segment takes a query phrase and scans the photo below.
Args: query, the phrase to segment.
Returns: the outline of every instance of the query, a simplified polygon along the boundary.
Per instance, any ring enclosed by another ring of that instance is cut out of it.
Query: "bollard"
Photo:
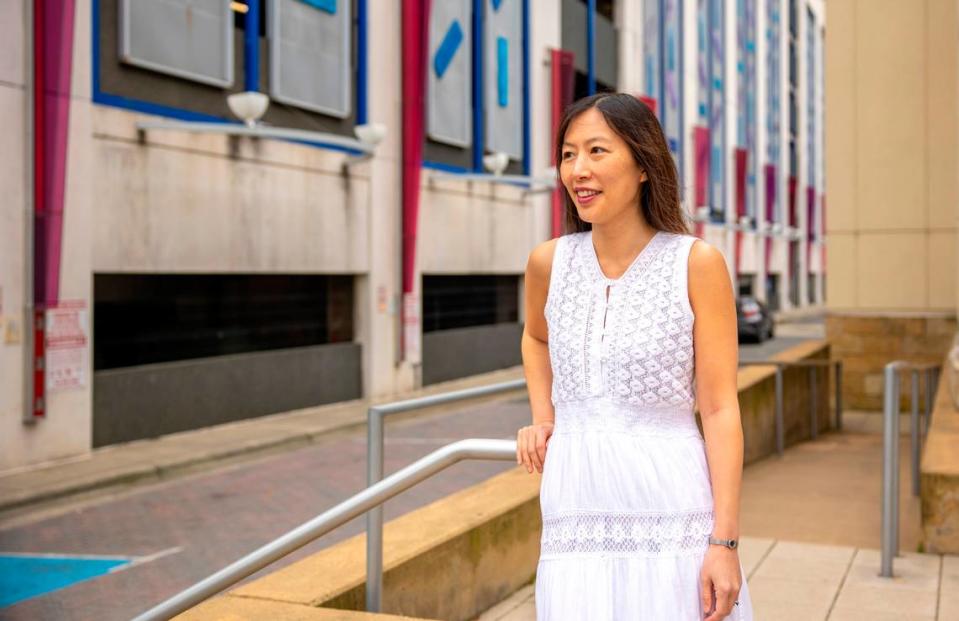
[[[817,439],[818,435],[817,388],[817,379],[816,375],[817,367],[809,366],[810,392],[810,439]]]
[[[895,362],[885,365],[884,374],[883,468],[881,530],[881,577],[893,577],[893,559],[898,550],[898,506],[899,502],[898,489],[899,467],[898,462],[899,414],[898,366]]]

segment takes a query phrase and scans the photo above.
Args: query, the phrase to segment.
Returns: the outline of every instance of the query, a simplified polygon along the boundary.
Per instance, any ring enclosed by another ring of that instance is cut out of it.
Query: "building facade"
[[[127,0],[15,0],[0,7],[0,108],[12,122],[2,141],[0,228],[0,471],[83,454],[90,448],[335,401],[402,394],[418,386],[518,364],[523,315],[523,270],[534,245],[561,233],[558,195],[551,185],[553,132],[564,104],[595,91],[631,92],[656,109],[675,159],[692,230],[724,251],[737,288],[783,310],[819,306],[824,300],[823,48],[826,15],[823,0],[188,0],[156,3]],[[267,94],[270,107],[246,132],[228,103],[228,96],[250,91]],[[380,142],[358,140],[385,130]]]
[[[845,359],[844,397],[851,408],[882,410],[883,366],[895,359],[941,363],[956,331],[957,294],[956,228],[959,187],[957,151],[959,147],[959,100],[957,96],[957,3],[953,0],[923,0],[909,3],[881,0],[830,0],[829,5],[832,38],[826,57],[828,115],[826,141],[830,195],[827,331],[835,354]],[[908,409],[909,389],[904,389],[903,406]]]

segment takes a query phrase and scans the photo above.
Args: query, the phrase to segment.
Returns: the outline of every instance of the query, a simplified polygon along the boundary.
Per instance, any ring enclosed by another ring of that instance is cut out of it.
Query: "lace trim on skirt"
[[[702,552],[706,549],[713,526],[713,514],[711,509],[691,512],[638,514],[597,512],[578,512],[544,517],[541,544],[541,559],[567,555],[630,555],[649,556],[678,555]]]

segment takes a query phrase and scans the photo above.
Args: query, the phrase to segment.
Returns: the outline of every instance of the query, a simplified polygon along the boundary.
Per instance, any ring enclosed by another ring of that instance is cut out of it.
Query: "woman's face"
[[[576,206],[579,218],[595,226],[615,222],[625,217],[639,216],[640,183],[646,180],[646,175],[637,165],[628,146],[622,138],[611,129],[600,111],[594,106],[581,114],[568,125],[561,152],[560,173],[563,184]]]

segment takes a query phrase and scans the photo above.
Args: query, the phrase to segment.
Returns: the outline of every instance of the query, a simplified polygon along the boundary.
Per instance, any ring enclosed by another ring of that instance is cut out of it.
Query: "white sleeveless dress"
[[[687,267],[694,236],[658,232],[622,276],[615,280],[604,277],[595,253],[590,231],[562,236],[556,245],[546,306],[555,424],[544,466],[540,497],[543,527],[535,590],[538,621],[592,621],[617,620],[690,621],[703,619],[700,591],[700,571],[713,525],[713,501],[704,444],[694,417],[692,312],[687,293]],[[727,620],[752,620],[752,609],[744,577],[738,602]]]

